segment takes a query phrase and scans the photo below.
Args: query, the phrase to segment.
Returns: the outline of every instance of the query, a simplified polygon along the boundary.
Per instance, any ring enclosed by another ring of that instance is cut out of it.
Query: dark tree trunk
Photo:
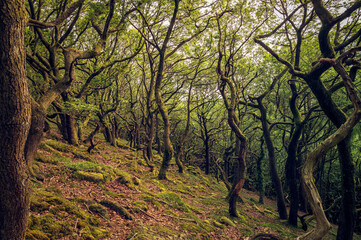
[[[210,156],[209,151],[210,153],[209,146],[209,140],[207,136],[205,140],[204,139],[205,151],[205,162],[206,164],[205,169],[205,173],[207,176],[210,172]]]
[[[348,137],[337,144],[342,177],[341,176],[342,192],[342,205],[341,209],[345,210],[345,214],[340,215],[338,235],[336,239],[352,240],[354,225],[355,225],[356,207],[354,176],[354,166]],[[333,101],[330,94],[326,89],[319,77],[317,76],[310,75],[306,80],[312,91],[316,97],[322,109],[335,126],[338,128],[346,121],[347,117]],[[345,238],[350,237],[352,238]]]
[[[77,145],[79,144],[78,139],[76,127],[76,122],[75,117],[70,114],[66,114],[65,116],[66,120],[66,128],[68,139],[67,138],[68,143],[73,145]]]
[[[152,165],[153,159],[153,151],[152,151],[154,136],[154,132],[155,126],[154,122],[153,113],[152,113],[149,111],[147,119],[146,130],[147,131],[146,142],[143,149],[143,156],[147,164],[150,168],[150,172],[154,170],[154,166]]]
[[[294,82],[297,79],[293,76],[291,81],[290,86],[292,93],[292,95],[289,102],[291,111],[293,115],[294,128],[291,136],[287,151],[288,157],[287,155],[286,168],[286,178],[289,185],[290,191],[290,209],[288,222],[297,228],[298,214],[299,199],[298,192],[297,169],[297,156],[298,146],[299,140],[303,130],[304,122],[305,121],[301,122],[300,115],[296,105],[296,101],[298,95],[296,86]]]
[[[274,148],[267,122],[267,113],[265,108],[262,103],[262,99],[256,99],[258,100],[258,104],[261,114],[261,119],[263,132],[268,152],[269,161],[269,165],[272,182],[275,188],[276,193],[277,197],[277,204],[279,216],[282,219],[287,219],[287,213],[282,186],[281,181],[278,175],[275,156]]]
[[[27,221],[29,209],[29,176],[27,164],[25,160],[24,149],[30,126],[31,112],[30,93],[29,95],[25,66],[25,60],[24,35],[27,17],[24,1],[16,1],[0,0],[0,92],[0,190],[0,239],[13,240],[19,240],[23,239],[27,225]]]
[[[236,142],[239,143],[239,152],[237,157],[238,161],[237,162],[237,166],[234,178],[232,187],[228,195],[229,208],[229,212],[230,216],[237,217],[238,217],[237,208],[236,204],[241,190],[242,189],[246,179],[246,172],[245,157],[247,145],[247,141],[242,141],[240,140]]]
[[[337,235],[337,240],[353,240],[353,233],[355,225],[356,214],[355,209],[356,204],[354,176],[355,171],[351,154],[351,148],[350,143],[351,139],[349,135],[345,140],[339,143],[337,147],[338,147],[339,156],[341,167],[342,191],[342,204],[341,211],[339,219],[339,225]]]
[[[288,182],[290,190],[290,209],[288,222],[292,225],[296,227],[297,227],[298,214],[299,198],[298,192],[297,169],[297,150],[298,140],[301,134],[302,131],[297,125],[296,128],[292,135],[291,140],[289,144],[287,153],[288,155],[286,163],[286,178]]]
[[[260,149],[261,150],[259,158],[257,160],[257,187],[259,194],[259,203],[263,204],[264,202],[264,177],[262,165],[263,165],[264,157],[265,157],[263,145],[264,144],[264,140],[262,137]]]

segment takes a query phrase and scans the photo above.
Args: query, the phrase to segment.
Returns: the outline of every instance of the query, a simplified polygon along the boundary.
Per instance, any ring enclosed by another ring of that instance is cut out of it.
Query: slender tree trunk
[[[167,48],[167,44],[170,38],[171,33],[173,29],[178,11],[179,5],[179,0],[175,0],[175,4],[173,13],[168,29],[167,34],[164,40],[162,47],[159,52],[159,62],[155,85],[155,99],[158,106],[159,111],[162,117],[164,125],[163,141],[164,148],[164,152],[162,164],[158,175],[158,179],[166,179],[166,173],[169,167],[170,162],[173,156],[174,152],[170,137],[170,124],[168,112],[167,108],[162,98],[161,90],[161,86],[163,78],[163,72],[165,60],[165,53]]]
[[[205,169],[205,173],[207,176],[210,172],[210,156],[209,151],[210,153],[209,148],[209,140],[207,136],[205,140],[204,139],[205,151],[205,162],[206,164]]]
[[[265,154],[264,153],[264,149],[263,147],[264,141],[263,137],[261,140],[261,144],[260,148],[261,150],[259,158],[257,160],[257,188],[259,192],[259,203],[263,204],[264,202],[264,180],[263,169],[262,167]]]
[[[29,132],[31,115],[31,109],[30,96],[28,88],[25,65],[25,57],[24,36],[27,16],[24,1],[14,1],[0,0],[0,92],[0,190],[0,239],[9,240],[19,240],[24,239],[29,209],[29,178],[28,167],[25,158],[24,152],[26,140]]]
[[[153,159],[153,152],[152,150],[154,138],[154,130],[155,126],[154,121],[153,114],[149,112],[148,114],[149,114],[147,118],[147,126],[146,132],[147,130],[146,142],[143,149],[143,156],[147,164],[150,168],[151,173],[154,169],[154,166],[152,165]]]
[[[279,216],[282,219],[287,219],[287,213],[281,181],[278,174],[277,169],[275,155],[273,143],[270,134],[267,122],[267,113],[265,107],[263,106],[262,99],[257,99],[258,101],[258,105],[261,113],[261,117],[262,127],[266,144],[268,152],[270,173],[273,185],[274,185],[277,196],[277,204]]]
[[[292,93],[289,103],[291,111],[293,115],[294,128],[291,136],[287,151],[288,157],[287,155],[286,168],[286,178],[288,182],[290,190],[290,198],[291,202],[288,222],[297,228],[298,214],[299,198],[298,193],[297,170],[297,153],[299,140],[303,130],[304,122],[301,122],[300,115],[296,105],[297,95],[298,97],[297,89],[295,83],[296,77],[293,76],[291,81],[290,86]]]

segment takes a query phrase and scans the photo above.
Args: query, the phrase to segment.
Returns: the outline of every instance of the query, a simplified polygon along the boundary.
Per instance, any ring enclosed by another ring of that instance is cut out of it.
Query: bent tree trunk
[[[29,207],[29,179],[27,166],[24,153],[25,144],[30,126],[31,111],[30,96],[28,89],[25,66],[25,55],[24,40],[26,13],[24,1],[14,1],[0,0],[0,92],[0,197],[0,239],[15,240],[23,239],[26,230]]]
[[[155,85],[155,99],[162,117],[164,125],[164,132],[163,136],[164,140],[164,153],[161,167],[158,175],[158,179],[166,179],[166,173],[169,167],[170,161],[172,159],[174,152],[172,144],[170,138],[170,123],[169,118],[168,111],[162,98],[161,91],[161,86],[163,77],[163,73],[165,58],[165,53],[167,48],[167,44],[170,38],[171,33],[175,24],[177,14],[179,6],[179,1],[175,0],[175,4],[173,13],[168,29],[167,34],[164,40],[162,47],[159,52],[159,62]]]
[[[322,206],[322,202],[314,181],[313,176],[314,169],[315,169],[320,158],[329,150],[348,137],[354,126],[361,120],[361,99],[359,93],[355,88],[350,77],[341,63],[346,56],[358,50],[361,50],[361,48],[353,49],[341,55],[337,60],[331,59],[321,59],[322,63],[327,63],[333,66],[336,71],[341,77],[343,81],[349,97],[353,104],[354,110],[351,115],[347,118],[346,122],[339,127],[336,132],[327,138],[310,153],[308,155],[302,169],[302,179],[307,198],[309,202],[317,222],[316,228],[312,230],[299,239],[316,240],[321,239],[326,235],[330,228],[330,224],[326,217]]]

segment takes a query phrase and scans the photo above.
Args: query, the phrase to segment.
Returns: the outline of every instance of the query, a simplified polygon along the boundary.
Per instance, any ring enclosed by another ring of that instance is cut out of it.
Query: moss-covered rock
[[[104,177],[102,173],[92,172],[81,171],[77,171],[75,174],[76,177],[82,180],[84,180],[98,183],[100,182],[104,182]]]

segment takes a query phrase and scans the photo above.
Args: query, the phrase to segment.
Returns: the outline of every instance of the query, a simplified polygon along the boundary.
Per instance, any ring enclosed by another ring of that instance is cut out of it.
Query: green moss
[[[221,216],[220,222],[226,225],[234,226],[235,227],[236,226],[234,222],[228,218],[224,216],[222,218]]]
[[[195,223],[191,222],[181,222],[180,225],[182,229],[183,230],[184,230],[191,233],[191,234],[195,236],[200,233],[202,235],[202,239],[210,239],[210,237],[207,233],[213,231],[213,228],[208,224],[199,222]]]
[[[28,240],[50,240],[50,238],[43,232],[39,230],[27,230],[26,232],[25,239]]]
[[[46,144],[54,149],[58,150],[58,151],[67,153],[70,152],[75,149],[75,147],[71,145],[66,144],[53,139],[49,139],[45,140],[45,142]]]
[[[157,210],[160,210],[161,206],[161,205],[155,198],[151,196],[146,194],[142,194],[141,196],[140,194],[140,199],[144,200],[144,201],[152,203]]]
[[[90,204],[89,206],[89,210],[94,213],[96,213],[100,215],[106,219],[109,219],[109,216],[106,208],[99,204]]]
[[[34,212],[41,212],[49,209],[51,205],[43,200],[42,198],[37,195],[33,194],[30,197],[30,210]]]
[[[140,209],[144,211],[147,211],[148,210],[148,206],[146,202],[145,201],[141,201],[139,200],[137,201],[133,201],[132,204],[135,208],[132,209],[136,212],[140,210],[137,209]]]
[[[248,228],[242,228],[239,230],[242,234],[242,236],[248,237],[253,235],[255,234],[254,231]]]
[[[72,152],[74,156],[74,158],[77,158],[85,160],[91,162],[97,162],[87,153],[85,153],[75,150]]]
[[[141,180],[139,178],[135,177],[134,178],[133,176],[132,181],[134,184],[135,185],[139,186],[141,184]]]
[[[227,227],[223,224],[217,221],[214,221],[212,222],[215,227],[223,229]]]
[[[54,158],[53,156],[49,155],[41,154],[37,153],[34,159],[35,161],[44,162],[42,163],[58,164],[59,160],[58,158]]]
[[[132,220],[133,218],[131,214],[123,207],[111,201],[107,200],[104,200],[99,203],[105,206],[114,211],[120,215],[125,217],[127,219]]]
[[[245,225],[248,225],[249,222],[245,216],[239,213],[238,212],[238,216],[237,221]]]
[[[177,209],[180,210],[188,212],[189,210],[188,206],[183,201],[180,196],[173,192],[169,192],[168,191],[164,192],[158,193],[158,196],[165,201],[169,203],[172,207]]]
[[[71,233],[71,228],[72,224],[68,221],[57,221],[59,222],[49,223],[45,224],[43,227],[43,231],[50,234],[52,237],[56,237],[54,236],[60,237],[68,235]]]
[[[84,161],[82,162],[70,162],[66,164],[67,167],[74,172],[84,171],[85,172],[90,172],[99,173],[103,175],[103,181],[105,182],[114,180],[120,173],[121,175],[121,171],[116,168],[107,165],[91,162]],[[75,176],[76,178],[76,173]]]
[[[109,196],[113,198],[117,198],[121,196],[122,197],[123,195],[119,193],[115,193],[111,191],[105,187],[103,187],[103,190],[105,194],[105,196]]]
[[[103,174],[99,173],[93,172],[77,171],[75,174],[76,177],[82,180],[84,180],[98,183],[100,182],[104,182],[104,178]]]
[[[132,189],[135,189],[135,185],[133,180],[130,174],[126,172],[118,171],[118,176],[117,181],[121,184],[123,184],[127,186]],[[138,183],[140,183],[139,181]]]
[[[99,228],[98,227],[94,227],[86,223],[87,222],[80,221],[78,224],[78,228],[80,229],[80,233],[81,239],[93,240],[98,239],[106,238],[111,236],[108,230]]]
[[[133,240],[143,240],[168,239],[170,236],[174,237],[171,239],[189,239],[179,235],[180,234],[166,226],[160,225],[152,226],[146,225],[142,225],[138,227],[133,229],[126,239],[128,240],[132,239]]]

